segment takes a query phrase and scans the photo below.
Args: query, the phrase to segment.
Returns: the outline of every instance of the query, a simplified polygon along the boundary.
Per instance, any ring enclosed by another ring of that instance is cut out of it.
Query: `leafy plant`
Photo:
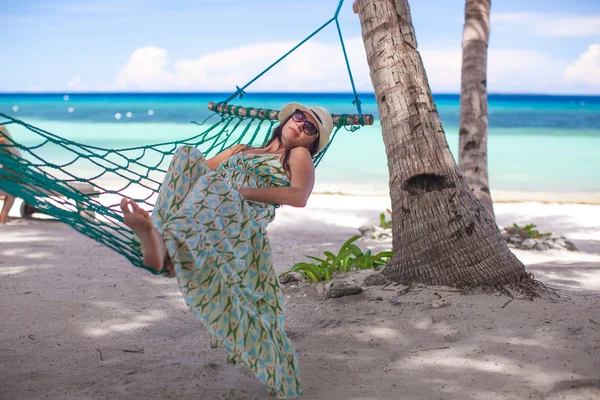
[[[537,226],[536,225],[532,223],[524,226],[519,226],[519,225],[515,223],[513,224],[514,228],[523,230],[527,233],[529,238],[533,238],[538,239],[544,237],[549,236],[553,233],[541,233],[537,230],[533,229]]]
[[[373,269],[379,266],[386,264],[392,256],[392,251],[384,251],[373,255],[370,249],[364,252],[356,245],[352,243],[362,236],[353,236],[346,241],[340,248],[337,254],[327,251],[324,252],[324,258],[309,256],[305,256],[315,262],[310,263],[308,262],[300,262],[294,265],[290,270],[280,275],[280,278],[291,272],[298,272],[312,282],[326,281],[331,279],[332,274],[337,273],[346,272],[352,269]]]
[[[392,226],[392,221],[386,221],[386,218],[385,213],[381,213],[380,216],[380,223],[381,227],[385,229],[393,227]],[[390,216],[392,215],[392,211],[388,209],[386,209],[386,211]]]

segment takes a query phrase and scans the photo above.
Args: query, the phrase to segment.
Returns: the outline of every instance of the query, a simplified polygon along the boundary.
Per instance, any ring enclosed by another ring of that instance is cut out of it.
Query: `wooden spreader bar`
[[[216,102],[208,102],[208,109],[217,112],[245,118],[256,118],[268,120],[278,120],[279,110],[269,110],[262,108],[243,107],[229,104],[219,104],[218,107]],[[345,121],[342,121],[342,125],[360,125],[360,118],[358,114],[344,114]],[[363,114],[363,119],[364,125],[373,125],[374,117],[372,114]],[[338,125],[342,116],[339,114],[332,114],[332,117],[334,126]],[[266,115],[268,110],[270,112]]]

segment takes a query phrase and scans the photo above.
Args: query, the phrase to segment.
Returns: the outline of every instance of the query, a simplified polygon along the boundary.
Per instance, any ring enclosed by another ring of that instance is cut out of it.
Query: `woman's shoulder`
[[[308,162],[312,163],[313,161],[313,157],[308,149],[304,147],[297,147],[290,150],[290,160],[295,160],[301,162]]]
[[[311,154],[310,154],[309,150],[303,147],[297,147],[290,150],[290,155],[289,159],[290,161],[290,165],[314,165],[313,159]]]
[[[296,157],[308,157],[312,159],[312,157],[309,150],[307,148],[303,147],[295,147],[290,150],[290,155],[292,155]]]

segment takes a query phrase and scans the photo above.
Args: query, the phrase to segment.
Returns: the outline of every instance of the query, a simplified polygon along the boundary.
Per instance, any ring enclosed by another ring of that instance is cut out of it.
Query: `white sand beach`
[[[285,284],[286,328],[298,351],[305,399],[600,399],[600,205],[530,202],[496,202],[495,208],[499,225],[535,223],[541,231],[561,233],[578,246],[579,252],[513,250],[536,278],[557,292],[532,301],[487,293],[467,294],[441,287],[421,287],[400,296],[396,287],[365,287],[363,294],[328,300],[311,285]],[[208,335],[183,302],[175,280],[151,274],[133,267],[124,257],[54,220],[14,220],[0,227],[0,302],[2,306],[0,330],[0,399],[92,399],[107,398],[142,399],[270,399],[262,385],[241,367],[227,364],[224,349],[209,349]],[[354,196],[314,195],[305,209],[281,208],[269,231],[278,274],[305,258],[335,248],[356,232],[361,223],[376,219],[390,205],[388,196]],[[388,242],[359,242],[363,248],[386,249],[392,245]],[[431,305],[441,297],[449,305],[440,309]],[[366,273],[351,276],[360,283]]]

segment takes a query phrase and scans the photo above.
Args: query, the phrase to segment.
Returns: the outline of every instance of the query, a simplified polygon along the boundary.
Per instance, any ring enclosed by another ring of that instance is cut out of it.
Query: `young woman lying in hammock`
[[[134,231],[141,243],[144,264],[159,271],[166,270],[177,277],[179,285],[188,304],[208,329],[213,343],[225,347],[234,361],[242,362],[280,398],[297,397],[300,393],[297,362],[294,349],[283,329],[283,299],[278,279],[273,269],[271,251],[266,235],[267,224],[274,219],[276,205],[305,206],[313,188],[315,176],[313,157],[327,145],[333,126],[331,114],[323,108],[291,103],[283,107],[279,115],[279,124],[268,143],[263,148],[253,148],[241,145],[235,146],[208,160],[195,147],[180,147],[175,154],[160,190],[154,210],[151,216],[130,199],[123,199],[121,205],[124,215],[124,223]]]

